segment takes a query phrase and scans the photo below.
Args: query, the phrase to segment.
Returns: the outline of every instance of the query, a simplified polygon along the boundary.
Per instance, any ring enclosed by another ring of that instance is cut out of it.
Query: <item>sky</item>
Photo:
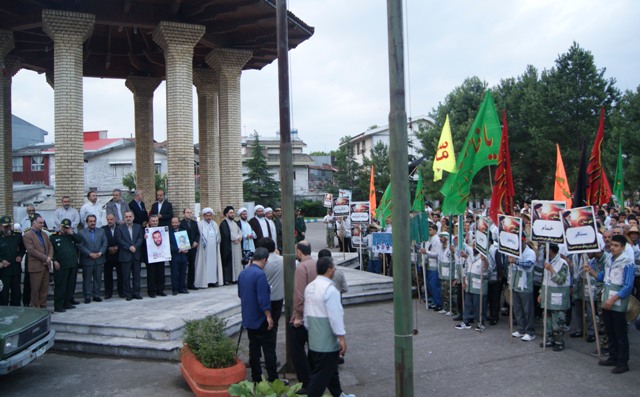
[[[640,84],[640,24],[636,21],[640,13],[640,2],[635,0],[611,0],[606,2],[590,0],[511,0],[456,0],[450,1],[404,0],[407,116],[415,118],[427,114],[467,77],[477,76],[492,86],[504,78],[514,77],[523,73],[527,65],[533,65],[540,71],[551,68],[559,55],[567,52],[574,41],[593,54],[597,68],[606,68],[605,78],[616,78],[619,90],[635,90]],[[297,129],[309,152],[335,150],[341,137],[356,135],[374,125],[387,125],[389,112],[387,14],[385,0],[288,0],[288,9],[316,30],[314,35],[289,53],[292,115],[292,127]],[[84,131],[107,130],[110,138],[134,136],[133,96],[121,80],[84,78]],[[264,137],[273,137],[279,129],[277,65],[276,61],[260,70],[243,71],[241,84],[242,135],[257,133]],[[14,114],[50,132],[47,141],[54,141],[53,91],[43,76],[23,69],[13,77],[12,104]],[[154,131],[156,141],[166,140],[166,104],[164,82],[154,93]],[[194,108],[194,128],[197,129],[197,109]],[[194,107],[197,102],[194,88]]]

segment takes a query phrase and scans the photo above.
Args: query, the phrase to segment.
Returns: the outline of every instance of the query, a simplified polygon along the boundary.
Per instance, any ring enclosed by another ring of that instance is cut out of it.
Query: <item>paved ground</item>
[[[486,396],[490,395],[545,396],[640,396],[640,333],[634,329],[629,330],[631,345],[630,372],[620,375],[611,375],[608,368],[597,366],[597,359],[589,354],[596,347],[581,340],[567,339],[567,350],[561,352],[543,351],[539,347],[540,337],[530,344],[509,337],[507,320],[503,316],[498,326],[490,326],[483,334],[470,330],[456,330],[450,317],[426,311],[422,304],[417,307],[416,323],[419,334],[413,338],[414,356],[414,396]],[[45,395],[49,397],[66,396],[187,396],[191,394],[181,375],[177,363],[145,361],[80,355],[48,353],[32,365],[0,379],[0,394],[4,397]],[[341,375],[344,389],[359,396],[382,397],[395,395],[394,369],[393,302],[380,303],[346,307],[346,316],[348,351],[345,365],[341,366]],[[314,251],[324,246],[324,236],[316,240],[309,235]],[[284,358],[284,334],[280,332],[278,358]],[[242,339],[241,358],[247,359],[247,339],[245,334]],[[311,224],[309,229],[318,235],[322,230]],[[543,325],[539,322],[536,327],[541,331]]]

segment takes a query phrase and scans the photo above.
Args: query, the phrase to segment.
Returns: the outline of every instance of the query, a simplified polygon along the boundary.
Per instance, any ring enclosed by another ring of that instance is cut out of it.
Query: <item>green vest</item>
[[[489,274],[487,269],[485,269],[484,264],[480,255],[478,255],[471,264],[468,265],[467,274],[467,278],[466,283],[467,287],[466,291],[473,294],[478,294],[486,295],[488,290],[488,284]]]
[[[509,272],[509,282],[512,287],[514,292],[533,292],[533,279],[532,268],[527,271],[518,266],[514,264],[511,268]]]
[[[567,310],[570,306],[570,281],[568,264],[557,254],[550,263],[554,269],[556,277],[564,277],[564,281],[560,284],[556,283],[553,279],[550,274],[546,274],[543,280],[543,284],[541,288],[541,307],[545,308],[545,301],[548,305],[547,309],[552,310]]]
[[[626,266],[631,266],[627,257],[623,254],[619,255],[610,266],[605,269],[604,282],[604,290],[602,300],[604,302],[619,292],[624,287],[624,271]],[[622,312],[626,312],[629,300],[629,295],[625,298],[616,300],[611,309],[613,311]]]

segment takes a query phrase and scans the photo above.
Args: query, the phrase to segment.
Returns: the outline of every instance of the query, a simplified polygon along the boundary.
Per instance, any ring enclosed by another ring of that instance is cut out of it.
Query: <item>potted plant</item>
[[[246,368],[243,362],[237,358],[233,340],[225,334],[226,320],[210,315],[201,319],[190,320],[186,321],[183,337],[184,344],[180,356],[180,365],[181,371],[190,388],[197,397],[206,396],[229,396],[228,389],[232,385],[246,379]]]
[[[298,396],[297,392],[302,387],[302,383],[298,383],[292,386],[287,386],[282,380],[277,379],[272,382],[268,382],[263,376],[262,381],[256,384],[253,382],[245,380],[237,384],[232,385],[229,389],[229,393],[231,396],[244,397],[268,397],[272,396],[277,397],[285,396],[287,397]]]

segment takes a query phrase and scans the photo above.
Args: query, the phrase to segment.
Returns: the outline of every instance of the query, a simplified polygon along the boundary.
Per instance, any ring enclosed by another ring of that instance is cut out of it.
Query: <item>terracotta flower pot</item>
[[[180,365],[181,371],[190,388],[197,397],[206,396],[224,397],[229,397],[228,390],[230,385],[241,382],[246,379],[246,368],[243,362],[236,358],[236,364],[227,368],[218,369],[206,368],[201,364],[190,350],[187,345],[184,345],[181,351],[180,359],[181,363]]]

